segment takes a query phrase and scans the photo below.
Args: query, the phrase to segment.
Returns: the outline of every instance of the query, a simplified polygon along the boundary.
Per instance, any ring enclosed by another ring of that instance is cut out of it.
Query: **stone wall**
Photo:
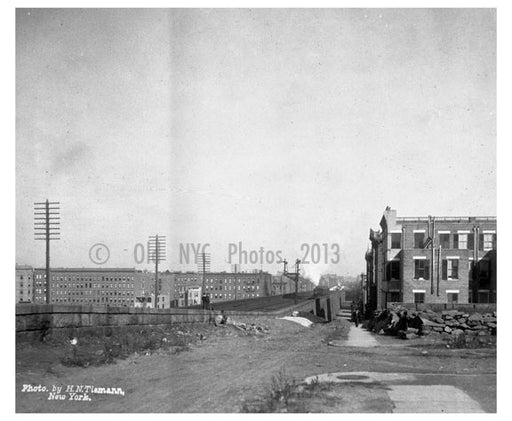
[[[26,304],[18,304],[16,308],[16,334],[17,340],[26,339],[30,340],[50,336],[71,336],[84,332],[101,334],[113,329],[121,328],[158,326],[176,323],[209,323],[211,312],[200,309],[172,308],[168,309],[157,309],[122,307],[113,307],[86,305],[64,305],[56,304],[48,305]],[[294,311],[312,312],[319,316],[317,309],[322,310],[327,320],[332,321],[339,309],[341,300],[337,292],[332,295],[314,298],[289,307],[274,311],[225,311],[225,315],[233,317],[242,322],[249,322],[259,318],[278,317],[289,315]],[[220,310],[213,313],[220,314]]]

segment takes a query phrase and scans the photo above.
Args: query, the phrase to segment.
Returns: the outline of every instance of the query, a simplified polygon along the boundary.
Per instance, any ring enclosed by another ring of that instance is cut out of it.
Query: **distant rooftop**
[[[26,265],[16,264],[15,268],[17,269],[15,270],[28,270],[32,269],[32,266],[28,265]]]
[[[135,268],[50,268],[51,272],[136,272]],[[45,268],[34,268],[34,270],[45,270]]]
[[[439,216],[434,216],[435,221],[448,222],[454,222],[461,221],[465,222],[476,221],[495,221],[498,219],[493,216],[480,216],[472,217],[464,216],[466,217],[458,216],[445,216],[437,217]],[[396,222],[424,222],[428,221],[428,217],[397,217]]]

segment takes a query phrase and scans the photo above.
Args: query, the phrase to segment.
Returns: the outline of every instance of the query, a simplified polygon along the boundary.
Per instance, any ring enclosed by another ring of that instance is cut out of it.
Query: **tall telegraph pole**
[[[285,259],[284,262],[284,268],[283,275],[290,279],[294,280],[295,282],[295,292],[294,303],[297,304],[298,298],[298,287],[300,272],[300,265],[301,261],[300,259],[296,259],[295,266],[295,272],[288,272],[287,267],[288,263]]]
[[[199,271],[202,275],[202,286],[201,295],[204,295],[206,293],[206,289],[205,274],[210,271],[211,261],[211,257],[210,253],[204,253],[204,252],[196,255],[196,262],[198,269],[198,273]]]
[[[50,202],[47,200],[44,202],[34,202],[34,232],[36,240],[44,240],[46,243],[46,295],[45,299],[47,304],[51,304],[50,279],[50,240],[60,240],[60,202]]]
[[[158,269],[158,264],[162,261],[166,260],[166,236],[161,236],[157,235],[149,237],[148,246],[148,256],[149,260],[155,263],[155,297],[154,308],[158,308],[158,294],[159,290]]]

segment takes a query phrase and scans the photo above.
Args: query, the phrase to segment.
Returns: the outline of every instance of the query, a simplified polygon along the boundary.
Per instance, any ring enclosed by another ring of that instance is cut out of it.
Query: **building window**
[[[389,299],[390,302],[400,302],[400,292],[398,291],[393,291],[388,294],[390,294]]]
[[[414,295],[414,303],[419,304],[421,304],[425,302],[425,293],[423,292],[415,292]]]
[[[457,248],[461,250],[469,249],[468,248],[468,235],[466,234],[458,234]]]
[[[439,239],[441,248],[444,249],[449,249],[450,247],[449,242],[450,234],[446,233],[441,233],[443,234],[439,234]]]
[[[419,232],[421,233],[414,233],[414,248],[424,248],[424,239],[425,233],[423,232]]]
[[[458,293],[447,293],[447,303],[450,304],[457,304],[458,302]]]
[[[443,280],[447,280],[458,279],[458,273],[459,263],[458,259],[443,259],[442,262],[442,278]]]
[[[391,248],[394,249],[401,249],[401,233],[391,233]]]
[[[431,262],[427,259],[416,259],[414,260],[415,266],[415,279],[423,279],[428,280],[429,278],[429,262]]]
[[[486,251],[495,249],[495,234],[489,233],[484,233],[483,236],[483,250]]]
[[[464,250],[472,250],[474,247],[474,234],[460,233],[458,234],[454,234],[454,244],[453,248],[455,249]]]
[[[387,280],[389,281],[394,279],[395,280],[399,280],[400,278],[400,261],[398,260],[393,260],[387,263]]]
[[[479,278],[482,280],[488,280],[490,277],[490,261],[484,259],[479,261],[478,266],[479,274]]]

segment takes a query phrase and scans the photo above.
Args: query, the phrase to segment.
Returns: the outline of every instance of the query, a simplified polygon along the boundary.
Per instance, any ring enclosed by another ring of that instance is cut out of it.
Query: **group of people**
[[[384,309],[376,319],[376,322],[384,321],[387,325],[383,328],[386,333],[394,335],[400,334],[400,332],[407,332],[409,328],[417,329],[417,334],[421,335],[423,331],[424,322],[418,313],[414,312],[409,317],[407,310],[391,311],[388,309]]]
[[[213,324],[216,326],[220,325],[224,325],[228,323],[228,316],[224,314],[224,310],[221,310],[221,314],[216,314],[214,309],[210,302],[210,296],[206,293],[202,295],[202,309],[209,310],[208,315],[209,313],[209,324]]]

